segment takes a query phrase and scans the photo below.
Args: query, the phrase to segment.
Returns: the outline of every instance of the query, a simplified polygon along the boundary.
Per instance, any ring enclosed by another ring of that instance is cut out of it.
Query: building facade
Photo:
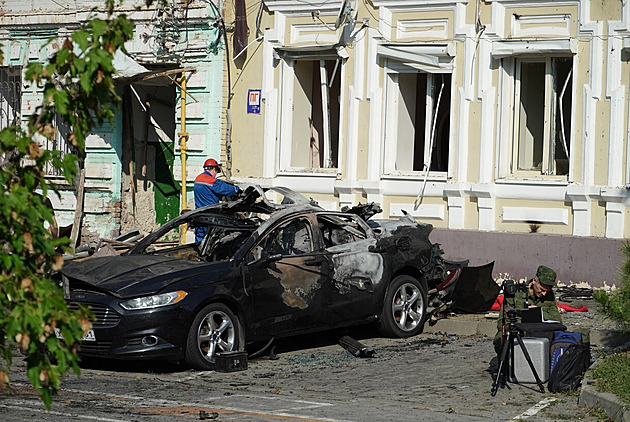
[[[495,261],[495,275],[517,278],[531,276],[540,263],[556,268],[561,281],[599,286],[615,284],[621,257],[619,247],[630,232],[629,194],[630,164],[628,86],[630,79],[630,6],[622,2],[578,0],[530,1],[504,0],[425,0],[323,1],[316,4],[293,0],[247,2],[249,34],[247,49],[232,63],[234,123],[230,141],[232,177],[242,182],[289,186],[333,209],[360,202],[379,202],[385,218],[407,214],[435,226],[431,239],[442,244],[447,256],[470,259],[472,264]]]
[[[187,157],[186,186],[190,186],[207,155],[220,157],[222,150],[225,58],[222,19],[218,7],[208,2],[174,2],[167,5],[157,2],[148,9],[142,1],[127,1],[117,6],[116,13],[125,13],[134,24],[134,38],[126,44],[127,55],[116,55],[114,65],[118,71],[117,89],[122,100],[113,122],[104,125],[87,137],[83,178],[69,187],[60,176],[51,171],[46,175],[61,184],[61,197],[52,194],[51,198],[60,227],[78,222],[81,227],[81,243],[95,244],[99,239],[116,237],[121,233],[135,228],[145,234],[180,213],[181,209],[193,203],[191,194],[182,201],[182,167],[181,153],[182,137],[186,137]],[[43,1],[4,1],[0,7],[0,42],[4,50],[4,61],[0,65],[0,129],[8,124],[25,122],[42,100],[41,87],[27,84],[23,76],[30,61],[46,61],[59,47],[70,33],[93,17],[106,17],[95,9],[105,5],[100,1]],[[58,121],[56,138],[43,147],[75,153],[66,141],[67,129]],[[84,194],[78,198],[78,187],[82,183]]]

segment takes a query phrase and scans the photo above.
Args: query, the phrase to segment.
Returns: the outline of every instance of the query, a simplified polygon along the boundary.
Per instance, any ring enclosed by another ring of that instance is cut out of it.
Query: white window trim
[[[509,58],[516,56],[535,55],[546,55],[550,56],[563,55],[575,55],[577,52],[577,39],[561,39],[559,40],[515,41],[494,41],[492,44],[492,55],[494,59]]]
[[[344,83],[345,79],[345,59],[339,55],[340,61],[337,70],[340,74],[341,80],[340,93],[339,130],[337,167],[331,168],[318,168],[296,167],[291,165],[292,161],[292,144],[293,112],[295,81],[295,74],[294,65],[297,60],[288,60],[280,59],[279,72],[279,88],[278,97],[280,100],[280,111],[278,114],[278,174],[281,175],[310,173],[315,174],[338,175],[343,167],[343,146],[344,140],[343,131],[343,127],[345,111],[346,96]],[[317,60],[318,56],[313,56],[311,60]],[[329,127],[327,122],[324,127]],[[321,99],[324,101],[324,94]]]
[[[573,75],[576,75],[577,60],[573,50],[573,43],[563,43],[568,48],[554,49],[554,53],[549,53],[543,48],[535,48],[537,43],[523,42],[504,42],[512,46],[514,54],[502,57],[494,52],[502,49],[495,50],[494,44],[501,46],[500,42],[493,43],[493,54],[495,58],[500,57],[499,94],[499,117],[497,121],[497,158],[496,179],[508,181],[513,180],[564,182],[573,182],[574,166],[573,153],[569,158],[569,170],[567,175],[547,175],[536,172],[530,172],[513,169],[516,164],[515,138],[516,140],[517,122],[515,117],[515,107],[517,103],[516,59],[526,60],[529,56],[534,61],[541,61],[540,53],[544,50],[546,61],[554,57],[571,56],[573,60]],[[566,116],[571,122],[571,127],[567,142],[569,146],[569,151],[574,151],[575,113],[575,97],[577,78],[574,77],[570,88],[574,99],[570,117]],[[556,39],[553,43],[563,42]],[[545,153],[544,162],[548,159]],[[549,93],[546,93],[546,98],[549,98]],[[545,134],[546,139],[549,134]]]
[[[383,89],[381,137],[381,152],[380,175],[382,179],[405,179],[423,177],[433,181],[445,181],[452,176],[452,160],[449,156],[449,163],[447,172],[425,171],[406,171],[392,170],[393,165],[389,164],[396,155],[395,145],[387,142],[387,111],[390,106],[390,100],[389,91],[391,87],[390,79],[392,74],[411,73],[422,71],[430,75],[441,73],[453,73],[453,57],[454,45],[450,44],[399,45],[383,44],[377,46],[377,58],[384,61],[384,68],[382,85]],[[451,88],[451,93],[449,137],[449,151],[452,156],[455,147],[454,124],[453,116],[455,111],[455,85],[452,77]],[[425,158],[430,148],[428,142],[425,146]],[[432,127],[428,124],[425,130],[430,131]],[[431,105],[427,104],[427,111]]]

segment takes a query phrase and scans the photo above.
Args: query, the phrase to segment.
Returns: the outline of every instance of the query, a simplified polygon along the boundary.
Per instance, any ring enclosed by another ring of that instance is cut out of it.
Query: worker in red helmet
[[[240,190],[238,186],[222,181],[216,177],[221,171],[221,166],[214,158],[210,158],[205,161],[203,166],[204,172],[197,176],[194,183],[194,190],[195,208],[200,208],[209,205],[217,204],[223,196],[231,197],[237,194]],[[206,227],[197,227],[195,231],[195,241],[200,242],[206,234]]]

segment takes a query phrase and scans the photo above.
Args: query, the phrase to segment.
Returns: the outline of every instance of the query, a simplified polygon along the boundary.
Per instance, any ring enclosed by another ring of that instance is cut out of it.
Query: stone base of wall
[[[582,285],[594,288],[608,287],[619,284],[618,272],[624,259],[620,249],[624,240],[587,237],[579,237],[529,233],[484,232],[461,230],[434,229],[430,236],[430,241],[440,243],[447,259],[458,260],[468,259],[473,266],[495,261],[493,276],[497,278],[531,278],[535,273],[538,265],[546,265],[556,270],[560,285]]]

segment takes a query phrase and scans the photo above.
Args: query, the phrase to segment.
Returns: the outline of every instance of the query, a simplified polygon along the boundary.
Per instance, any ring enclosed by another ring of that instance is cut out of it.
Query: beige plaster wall
[[[621,20],[621,6],[622,2],[617,0],[591,0],[590,3],[590,16],[591,20],[602,20],[600,21],[610,20],[614,21]]]
[[[479,137],[481,132],[482,106],[480,102],[477,101],[470,104],[469,115],[469,126],[467,132],[464,136],[464,140],[473,140],[476,142],[470,142],[468,146],[468,157],[466,157],[468,162],[467,173],[467,180],[472,183],[479,181],[480,167],[480,146]]]
[[[609,149],[610,100],[603,99],[596,104],[596,126],[594,135],[595,149],[595,185],[607,185]]]
[[[474,230],[478,229],[479,225],[478,198],[470,196],[466,196],[464,199],[464,229],[469,230]]]
[[[591,201],[591,236],[600,237],[604,237],[606,232],[606,221],[605,217],[606,213],[606,205],[604,201]]]
[[[261,177],[263,169],[263,144],[264,118],[266,111],[266,103],[262,101],[260,114],[247,114],[247,97],[248,89],[262,89],[262,40],[256,42],[255,14],[248,14],[248,23],[249,31],[247,43],[252,43],[248,49],[235,61],[230,60],[230,65],[232,88],[232,99],[231,103],[232,115],[231,145],[232,151],[232,177],[238,178],[243,177]],[[273,17],[265,12],[261,24],[261,30],[273,26]],[[228,35],[228,42],[232,49],[233,41],[233,32]],[[226,21],[230,22],[230,16],[226,16]],[[233,9],[227,8],[233,16]]]

